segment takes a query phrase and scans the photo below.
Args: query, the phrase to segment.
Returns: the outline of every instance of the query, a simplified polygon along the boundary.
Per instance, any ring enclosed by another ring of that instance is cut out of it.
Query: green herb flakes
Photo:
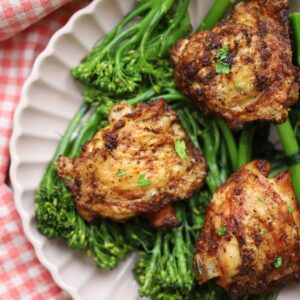
[[[227,227],[224,225],[222,225],[218,233],[219,236],[222,236],[226,234],[227,232]]]
[[[240,93],[243,93],[244,91],[244,90],[241,84],[237,83],[235,85],[236,90]]]
[[[222,61],[217,61],[216,66],[216,71],[219,75],[221,73],[225,74],[229,74],[230,73],[230,69],[229,64]]]
[[[216,57],[218,60],[222,60],[226,59],[229,53],[229,48],[228,50],[227,46],[224,46],[224,47],[217,51],[216,56]]]
[[[187,157],[186,145],[184,140],[177,140],[175,143],[175,150],[178,155],[181,159],[186,159]]]
[[[262,203],[265,203],[266,202],[264,198],[260,197],[258,197],[258,201]]]
[[[228,56],[229,52],[229,50],[226,46],[219,50],[218,50],[215,57],[217,61],[216,62],[216,72],[219,74],[224,73],[222,74],[226,74],[230,73],[230,65],[226,62],[225,61]]]
[[[144,174],[141,174],[138,179],[137,184],[138,182],[138,186],[143,187],[150,186],[151,184],[150,180],[148,180]]]
[[[283,259],[282,258],[280,255],[279,257],[277,257],[274,264],[275,268],[279,268],[282,264]]]
[[[288,212],[291,213],[293,212],[293,206],[289,206],[288,208]]]
[[[259,230],[261,231],[256,234],[260,236],[262,237],[265,236],[265,231],[263,230]]]
[[[116,173],[116,175],[121,177],[122,176],[128,175],[127,174],[127,172],[123,170],[118,170]]]

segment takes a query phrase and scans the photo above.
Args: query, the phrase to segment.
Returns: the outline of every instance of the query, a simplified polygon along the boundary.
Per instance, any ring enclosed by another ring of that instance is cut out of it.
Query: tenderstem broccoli
[[[289,119],[284,123],[276,126],[285,154],[290,158],[292,158],[299,155],[299,145],[294,133],[290,120]],[[295,13],[290,15],[291,24],[294,32],[295,48],[295,53],[297,60],[298,66],[300,66],[300,49],[299,45],[300,35],[299,29],[300,19],[300,13]],[[298,201],[300,201],[300,162],[296,161],[291,164],[289,168],[290,171],[294,189],[297,197]]]
[[[208,12],[204,18],[201,22],[197,29],[197,31],[206,30],[211,29],[218,21],[222,19],[234,1],[235,0],[215,0],[212,5]]]
[[[158,88],[167,87],[174,84],[172,79],[172,69],[169,65],[169,61],[165,59],[171,46],[181,37],[191,31],[191,26],[187,12],[189,0],[176,1],[174,0],[144,0],[138,2],[138,5],[108,34],[104,38],[78,66],[72,69],[71,73],[74,78],[79,80],[85,85],[93,87],[104,93],[114,96],[126,96],[140,90],[142,81],[146,80]]]
[[[293,33],[294,47],[295,51],[294,52],[297,64],[300,66],[300,12],[290,13],[289,17],[292,27]]]

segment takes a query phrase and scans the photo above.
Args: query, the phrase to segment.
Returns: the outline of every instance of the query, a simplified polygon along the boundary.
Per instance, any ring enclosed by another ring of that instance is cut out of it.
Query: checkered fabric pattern
[[[7,40],[0,42],[0,300],[63,300],[71,298],[55,284],[49,272],[38,261],[32,246],[26,238],[22,229],[21,221],[14,205],[12,192],[9,186],[8,172],[9,164],[9,141],[12,131],[14,111],[19,101],[22,86],[31,69],[33,63],[36,57],[43,49],[54,32],[64,25],[71,15],[89,1],[74,0],[21,33]],[[64,4],[69,1],[50,1],[0,0],[0,40],[19,30],[40,18],[52,10]],[[28,17],[24,15],[28,12],[29,18],[23,23],[26,25],[20,24]],[[11,28],[6,28],[5,24],[13,24]],[[37,3],[41,4],[39,9]],[[41,15],[37,16],[40,11]]]
[[[25,29],[40,19],[44,17],[61,6],[72,0],[2,0],[0,4],[0,41],[8,38]]]

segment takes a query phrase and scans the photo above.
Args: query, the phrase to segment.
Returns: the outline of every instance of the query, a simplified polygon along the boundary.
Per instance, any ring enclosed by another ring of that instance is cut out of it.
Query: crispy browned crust
[[[78,211],[85,220],[90,221],[98,217],[104,217],[120,221],[126,220],[136,215],[156,212],[172,201],[186,199],[202,186],[206,173],[206,164],[203,157],[190,141],[186,133],[181,126],[174,111],[161,99],[149,104],[140,104],[135,108],[122,103],[115,106],[109,115],[110,125],[100,130],[93,139],[84,145],[80,157],[73,160],[63,156],[58,159],[57,164],[58,173],[75,196]],[[187,159],[181,159],[175,151],[174,144],[176,140],[184,140],[187,146]],[[151,186],[139,186],[138,181],[142,174],[151,182]],[[118,175],[118,171],[126,171],[125,175]]]
[[[175,78],[177,86],[184,94],[196,100],[199,107],[209,113],[213,113],[225,119],[232,128],[237,129],[241,128],[245,123],[253,121],[271,121],[275,123],[280,123],[285,121],[288,115],[288,109],[298,99],[299,91],[299,70],[292,65],[292,54],[288,19],[287,14],[288,1],[252,0],[235,5],[230,16],[215,26],[212,30],[200,32],[192,35],[187,39],[183,39],[177,42],[171,52],[171,57],[175,67]],[[230,74],[216,74],[216,53],[224,46],[228,46],[229,54],[225,62],[231,66]]]
[[[158,211],[150,214],[149,213],[148,217],[152,226],[153,227],[160,230],[167,230],[180,226],[181,222],[177,219],[173,205],[170,203]]]
[[[289,172],[284,172],[271,179],[267,179],[272,167],[265,161],[258,160],[247,164],[231,176],[228,181],[217,190],[206,213],[206,220],[204,228],[198,240],[195,259],[195,269],[199,283],[203,283],[209,279],[216,278],[217,282],[230,293],[237,295],[261,294],[276,287],[279,287],[293,280],[298,280],[300,273],[300,240],[299,236],[300,224],[300,213],[298,203],[293,189]],[[278,257],[282,257],[282,265],[276,268],[275,263]],[[222,225],[228,230],[222,235],[218,234]]]

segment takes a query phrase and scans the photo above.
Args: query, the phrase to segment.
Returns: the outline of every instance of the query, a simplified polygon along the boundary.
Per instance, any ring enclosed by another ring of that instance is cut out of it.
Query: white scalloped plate
[[[97,269],[89,258],[84,254],[68,249],[62,241],[49,240],[37,232],[35,225],[34,212],[34,193],[40,181],[46,166],[52,155],[60,138],[72,116],[82,100],[80,86],[69,77],[69,69],[77,64],[85,55],[102,35],[110,30],[124,15],[133,5],[134,0],[95,0],[87,7],[76,13],[67,24],[52,37],[47,47],[35,62],[33,69],[23,88],[21,100],[15,115],[13,135],[10,146],[12,163],[10,173],[15,195],[15,203],[22,220],[25,233],[33,245],[40,261],[48,268],[56,282],[76,300],[121,300],[128,300],[139,299],[137,291],[137,285],[132,276],[131,271],[134,260],[134,254],[113,271],[105,271]],[[192,0],[190,10],[193,23],[197,24],[201,17],[204,16],[213,0]],[[285,300],[295,300],[300,298],[300,285],[285,288],[278,299]],[[300,11],[300,0],[293,0],[292,5]]]

